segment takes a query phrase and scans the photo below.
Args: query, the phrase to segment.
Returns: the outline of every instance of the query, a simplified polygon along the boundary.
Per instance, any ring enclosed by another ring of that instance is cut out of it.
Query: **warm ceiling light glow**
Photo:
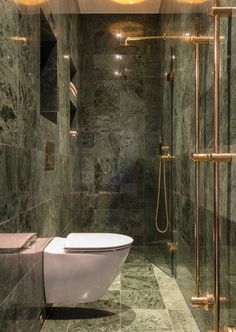
[[[208,0],[177,0],[178,3],[187,4],[191,4],[193,5],[198,4],[202,4],[210,1]]]
[[[118,39],[120,39],[135,36],[142,36],[144,33],[144,28],[142,24],[134,21],[122,21],[116,20],[118,21],[114,23],[109,26],[108,29],[109,33],[116,37]]]
[[[39,5],[47,1],[45,0],[15,0],[15,3],[21,5],[30,6]]]
[[[117,33],[116,36],[117,38],[121,38],[122,36],[122,34],[121,33]]]
[[[141,3],[145,1],[146,0],[113,0],[111,1],[115,2],[119,4],[126,5],[132,5]]]

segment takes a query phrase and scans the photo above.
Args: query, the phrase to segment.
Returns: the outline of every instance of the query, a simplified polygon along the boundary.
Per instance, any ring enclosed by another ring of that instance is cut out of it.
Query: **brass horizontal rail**
[[[208,8],[208,15],[213,16],[219,15],[220,16],[230,16],[232,13],[232,11],[236,10],[236,7],[210,7],[212,8]]]
[[[187,42],[189,42],[195,44],[199,43],[200,44],[208,44],[210,40],[214,40],[214,37],[212,36],[196,36],[176,35],[171,35],[161,34],[163,35],[149,36],[141,36],[127,37],[125,41],[125,45],[128,46],[128,43],[131,41],[135,41],[154,40],[164,40],[162,41],[171,40],[181,40]]]
[[[231,162],[233,157],[236,157],[236,153],[193,153],[190,158],[192,161],[199,162],[203,162],[201,161],[208,162],[224,162],[229,163]]]

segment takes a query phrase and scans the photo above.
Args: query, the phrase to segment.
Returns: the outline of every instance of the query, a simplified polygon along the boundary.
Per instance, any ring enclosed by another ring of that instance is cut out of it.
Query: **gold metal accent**
[[[236,327],[229,326],[225,326],[224,328],[224,332],[236,332]]]
[[[200,174],[200,166],[199,162],[196,162],[195,167],[195,294],[198,298],[200,295],[200,240],[199,242],[200,236],[200,232],[199,209],[200,204],[199,200]],[[200,43],[195,43],[195,153],[197,154],[199,153],[200,137],[199,139],[200,131],[200,114],[199,116],[200,108]],[[199,23],[199,18],[196,18],[195,25],[195,30],[196,38],[200,41],[199,37],[199,32],[200,28]]]
[[[191,155],[190,159],[196,162],[204,161],[207,162],[216,162],[214,163],[224,162],[228,163],[232,162],[232,158],[236,156],[236,154],[234,153],[195,153]]]
[[[159,157],[163,160],[167,160],[173,159],[177,158],[173,155],[167,154],[163,154],[165,155],[162,155]]]
[[[176,252],[177,250],[177,243],[173,242],[167,242],[167,247],[169,252],[172,253]]]
[[[46,141],[45,150],[45,170],[49,171],[50,170],[54,170],[55,160],[55,146],[54,142]]]
[[[211,309],[215,302],[214,299],[214,295],[208,293],[204,296],[198,296],[200,297],[194,296],[196,297],[191,297],[191,302],[193,307],[197,307],[202,306],[207,310]],[[220,297],[219,301],[222,303],[225,303],[227,301],[226,297]]]
[[[170,149],[170,147],[166,145],[167,146],[162,145],[164,146],[161,146],[161,149],[162,151],[166,151]]]
[[[190,38],[190,41],[192,44],[207,45],[209,44],[210,40],[212,40],[215,38],[211,37],[200,36],[196,35],[198,36],[194,36]]]
[[[232,15],[232,11],[236,10],[236,7],[224,7],[214,6],[216,7],[212,7],[208,9],[208,15],[213,16],[224,16],[228,17],[228,16]]]
[[[214,304],[214,296],[211,294],[206,294],[205,296],[197,297],[191,297],[191,301],[192,305],[197,306],[209,306]]]
[[[161,146],[161,151],[164,152],[164,153],[160,155],[160,159],[164,160],[175,159],[175,156],[168,153],[166,152],[171,148],[168,146]]]
[[[176,73],[175,70],[171,70],[171,71],[167,73],[167,81],[174,81],[176,77]]]
[[[213,207],[214,214],[213,221],[213,271],[214,305],[214,328],[215,332],[219,332],[220,330],[219,324],[220,320],[220,232],[219,209],[219,200],[219,163],[214,163],[214,184]],[[220,77],[220,19],[219,15],[215,15],[214,18],[214,153],[219,155],[219,99]],[[219,6],[219,0],[215,0],[215,6]]]
[[[194,43],[204,44],[208,44],[210,40],[214,40],[214,37],[212,36],[196,36],[176,35],[167,35],[164,33],[165,34],[154,36],[149,36],[139,37],[141,36],[133,37],[127,37],[124,44],[127,46],[128,46],[129,42],[134,41],[153,40],[164,40],[162,41],[171,40],[180,40],[191,43],[196,44]]]

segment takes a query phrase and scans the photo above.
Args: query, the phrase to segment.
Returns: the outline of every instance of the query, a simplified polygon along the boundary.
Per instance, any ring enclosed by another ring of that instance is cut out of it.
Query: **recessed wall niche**
[[[52,122],[57,124],[58,99],[57,96],[57,40],[55,36],[42,11],[41,12],[41,34],[40,57],[40,114]]]
[[[70,58],[70,132],[73,136],[77,134],[77,97],[76,78],[76,72],[77,74],[76,68],[71,57]]]

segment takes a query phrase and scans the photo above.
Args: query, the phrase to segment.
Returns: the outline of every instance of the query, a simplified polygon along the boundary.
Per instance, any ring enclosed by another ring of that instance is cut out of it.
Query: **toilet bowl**
[[[91,302],[99,299],[103,296],[118,274],[128,254],[133,241],[131,237],[119,234],[103,233],[71,233],[65,238],[55,237],[47,246],[44,250],[44,279],[46,302],[49,304],[71,304]]]

